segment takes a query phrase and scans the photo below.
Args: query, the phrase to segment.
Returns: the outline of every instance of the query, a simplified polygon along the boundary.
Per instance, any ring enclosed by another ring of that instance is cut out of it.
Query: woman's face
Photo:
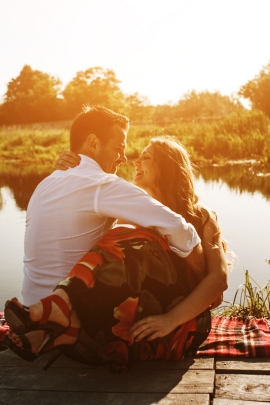
[[[133,183],[137,186],[144,189],[147,193],[154,197],[156,196],[157,188],[156,186],[159,173],[158,167],[154,161],[154,150],[153,146],[149,145],[142,152],[139,158],[134,162],[135,170],[135,174],[134,178]]]

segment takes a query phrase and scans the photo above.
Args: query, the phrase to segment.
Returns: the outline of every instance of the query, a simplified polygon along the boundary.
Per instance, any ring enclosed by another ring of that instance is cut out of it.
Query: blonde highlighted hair
[[[150,144],[154,151],[154,161],[157,166],[159,174],[156,185],[159,191],[159,198],[161,202],[172,210],[182,215],[187,220],[192,223],[191,218],[195,219],[197,216],[197,209],[198,197],[195,191],[194,187],[195,169],[190,160],[188,152],[178,139],[172,136],[162,135],[151,139]]]
[[[204,226],[210,218],[210,213],[203,205],[199,203],[199,198],[195,191],[194,182],[196,170],[190,159],[188,152],[179,140],[175,137],[167,135],[163,135],[151,139],[150,144],[154,151],[153,155],[154,161],[157,167],[158,175],[156,183],[156,188],[158,195],[158,200],[175,212],[181,215],[195,227],[200,237],[202,236]],[[224,239],[222,237],[222,242],[224,251],[229,253],[233,258],[233,253],[228,248]]]

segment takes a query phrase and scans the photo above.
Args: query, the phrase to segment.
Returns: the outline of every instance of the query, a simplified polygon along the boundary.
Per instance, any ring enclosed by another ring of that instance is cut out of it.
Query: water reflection
[[[22,210],[26,210],[29,200],[33,192],[38,184],[47,176],[54,170],[51,166],[38,166],[32,165],[24,166],[16,164],[8,164],[2,164],[0,167],[0,188],[4,187],[8,187],[12,191],[17,207]]]
[[[258,191],[268,200],[270,200],[270,173],[265,172],[265,170],[259,166],[255,166],[251,164],[230,164],[222,166],[207,166],[200,169],[200,172],[205,182],[212,181],[217,181],[220,179],[230,187],[230,189],[238,190],[241,192],[246,191],[253,194],[254,192]]]
[[[234,166],[226,168],[222,167],[201,168],[201,176],[196,180],[195,187],[202,202],[217,211],[221,228],[224,236],[230,242],[229,246],[237,255],[238,261],[229,277],[229,288],[224,295],[225,299],[231,301],[237,288],[244,281],[244,270],[248,269],[252,277],[262,286],[269,280],[270,267],[265,261],[270,259],[270,251],[269,247],[270,233],[269,225],[270,221],[269,190],[270,176],[256,176],[251,174],[248,166]],[[0,166],[0,224],[1,258],[2,268],[9,270],[0,272],[0,311],[4,304],[5,300],[15,295],[19,299],[22,275],[23,242],[25,226],[25,212],[29,200],[34,190],[40,181],[52,172],[52,167],[44,167],[26,166],[22,167],[11,165]],[[119,174],[131,182],[133,176],[133,166],[121,166]]]
[[[270,200],[270,173],[265,173],[258,168],[252,165],[239,164],[237,165],[230,164],[225,166],[207,166],[199,168],[199,172],[205,182],[222,180],[222,182],[227,184],[230,188],[241,192],[246,191],[250,193],[259,192],[268,200]],[[18,208],[22,210],[26,210],[30,198],[37,185],[55,169],[51,166],[38,166],[32,165],[24,166],[20,166],[16,164],[2,164],[0,167],[0,187],[9,187],[13,194]],[[133,165],[121,165],[118,171],[118,175],[132,182],[133,174]],[[0,197],[0,210],[3,203]]]

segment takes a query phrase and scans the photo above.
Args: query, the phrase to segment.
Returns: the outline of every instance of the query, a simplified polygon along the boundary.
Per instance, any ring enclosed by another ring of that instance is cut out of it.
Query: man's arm
[[[192,251],[201,241],[195,229],[191,224],[187,223],[181,215],[175,213],[150,196],[145,192],[139,188],[121,178],[118,178],[100,185],[96,198],[95,211],[103,215],[114,218],[120,218],[128,223],[132,223],[144,227],[150,227],[154,229],[160,234],[166,237],[170,246],[175,253],[182,257],[188,256]]]
[[[176,214],[156,200],[150,197],[147,193],[130,183],[122,179],[117,182],[113,182],[113,187],[110,187],[112,183],[103,184],[99,193],[97,212],[115,218],[121,218],[127,223],[136,224],[145,227],[152,227],[159,233],[166,236],[171,247],[180,257],[187,257],[191,252],[190,266],[198,269],[202,264],[202,255],[199,248],[192,251],[200,242],[197,232],[191,224],[187,223],[181,215]],[[71,151],[64,151],[58,158],[55,163],[55,168],[61,170],[65,170],[70,167],[74,167],[79,164],[80,156]]]

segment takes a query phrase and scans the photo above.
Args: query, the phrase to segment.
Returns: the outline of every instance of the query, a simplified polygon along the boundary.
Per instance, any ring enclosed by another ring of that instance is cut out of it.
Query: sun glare
[[[52,0],[37,3],[33,0],[14,0],[10,2],[1,2],[0,9],[1,44],[0,95],[5,95],[7,82],[18,75],[24,64],[60,78],[64,86],[79,72],[95,66],[113,70],[120,81],[122,90],[129,94],[136,92],[145,96],[153,103],[177,102],[187,91],[218,91],[227,95],[237,92],[247,80],[251,80],[270,59],[268,40],[270,36],[270,26],[269,22],[270,4],[269,0],[222,0],[218,1],[212,0],[147,0],[112,1],[108,0],[94,1],[66,1],[65,6]]]

